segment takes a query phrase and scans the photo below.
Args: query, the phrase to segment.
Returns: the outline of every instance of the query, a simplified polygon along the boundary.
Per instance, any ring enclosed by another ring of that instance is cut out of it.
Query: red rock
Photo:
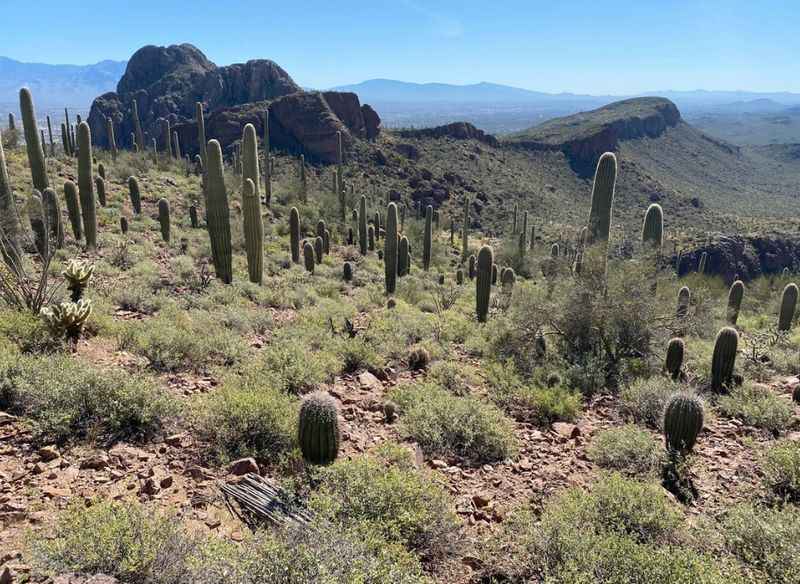
[[[236,476],[241,476],[250,473],[260,474],[259,467],[253,458],[246,458],[233,461],[228,468],[228,472]]]
[[[555,422],[552,424],[552,428],[557,434],[566,438],[575,438],[581,435],[579,427],[573,424],[561,422]]]
[[[43,462],[49,462],[58,458],[60,455],[56,449],[52,446],[46,446],[39,449],[37,453]]]
[[[86,469],[99,470],[108,467],[109,463],[109,457],[105,454],[98,454],[82,461],[79,466],[80,469]]]
[[[358,375],[358,381],[364,389],[380,390],[383,386],[379,379],[374,375],[367,371],[365,371]]]
[[[482,492],[472,496],[472,500],[476,507],[480,509],[489,505],[493,498],[493,494],[486,492]]]

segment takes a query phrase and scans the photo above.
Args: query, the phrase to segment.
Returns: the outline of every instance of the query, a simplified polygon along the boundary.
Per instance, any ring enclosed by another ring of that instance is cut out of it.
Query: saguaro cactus
[[[588,223],[588,244],[595,244],[607,242],[609,238],[613,209],[613,204],[617,171],[617,161],[614,153],[606,152],[599,158],[594,179],[591,208]]]
[[[738,280],[731,285],[731,287],[729,291],[727,313],[728,322],[732,325],[736,325],[741,307],[744,293],[744,285],[742,281]]]
[[[353,273],[353,268],[351,262],[345,262],[343,266],[343,279],[348,282],[352,281]]]
[[[272,189],[271,182],[272,166],[271,162],[269,124],[269,109],[267,108],[264,113],[264,167],[265,189],[265,202],[268,207],[271,202]]]
[[[676,394],[669,402],[665,410],[664,421],[664,432],[667,449],[674,453],[685,454],[693,449],[704,422],[704,414],[702,402],[696,396],[687,394]]]
[[[292,261],[294,263],[300,263],[300,223],[299,212],[295,206],[290,211],[290,249]]]
[[[778,324],[778,331],[787,331],[791,329],[796,307],[798,296],[798,287],[793,283],[789,283],[785,287],[782,293]]]
[[[370,251],[375,251],[375,232],[374,225],[370,224],[367,229],[368,249]]]
[[[51,119],[49,115],[47,115],[46,120],[48,132],[48,136],[50,147],[50,155],[54,157],[55,155],[55,144],[53,136],[52,125]]]
[[[182,160],[182,154],[180,144],[179,136],[177,132],[173,130],[172,135],[172,149],[173,157],[177,160]]]
[[[398,224],[398,211],[395,203],[390,203],[387,208],[386,226],[385,230],[384,247],[385,287],[386,293],[390,295],[395,293],[397,276],[398,262],[398,247],[399,243]]]
[[[665,371],[669,373],[673,380],[676,380],[680,378],[683,361],[684,360],[685,346],[683,340],[679,338],[673,338],[668,343],[665,361]]]
[[[8,129],[14,131],[12,130],[16,130],[16,125],[14,113],[10,112],[8,114]]]
[[[118,151],[116,145],[115,136],[112,117],[108,116],[110,117],[106,117],[106,130],[108,143],[108,147],[112,154],[112,159],[116,160]]]
[[[42,194],[42,202],[49,230],[50,235],[55,243],[56,249],[61,249],[64,244],[64,233],[59,200],[55,192],[51,189],[46,189]]]
[[[144,136],[141,125],[139,115],[137,102],[135,98],[132,102],[132,114],[131,114],[133,122],[135,135],[135,143],[139,151],[144,152],[145,148]],[[201,140],[201,149],[204,144],[204,140]]]
[[[677,318],[680,319],[685,318],[688,313],[688,308],[690,304],[691,297],[691,293],[689,287],[684,286],[679,290],[678,297],[678,302],[676,314]]]
[[[402,236],[400,239],[398,249],[398,259],[397,272],[399,277],[405,276],[409,273],[410,263],[410,242],[406,236]]]
[[[313,246],[306,240],[303,245],[303,254],[304,264],[305,268],[309,273],[314,274],[315,268],[315,255]]]
[[[96,209],[92,163],[92,149],[90,128],[86,122],[81,122],[78,128],[77,140],[78,146],[78,186],[83,222],[83,229],[88,249],[95,248],[97,244],[97,230]]]
[[[469,211],[470,205],[469,197],[465,195],[464,203],[462,233],[462,240],[461,261],[465,262],[468,256],[468,235],[469,231],[470,215]]]
[[[474,254],[470,254],[468,261],[468,276],[470,280],[474,279],[476,276],[476,257]]]
[[[367,203],[366,196],[362,195],[359,201],[358,224],[359,250],[362,255],[366,255],[368,245],[367,222]]]
[[[501,278],[501,282],[502,288],[505,293],[510,293],[513,289],[515,282],[516,276],[513,268],[509,267],[504,269]]]
[[[232,262],[230,216],[227,193],[224,180],[223,162],[221,148],[219,142],[215,140],[210,140],[207,146],[208,165],[207,172],[207,224],[211,245],[213,261],[217,277],[225,283],[232,283]]]
[[[431,205],[427,205],[425,213],[425,221],[423,241],[423,250],[422,261],[424,270],[428,271],[430,267],[432,251],[432,225],[433,209]]]
[[[308,463],[321,465],[328,464],[334,461],[338,455],[340,436],[336,403],[332,397],[324,392],[315,392],[306,397],[303,401],[300,409],[298,429],[298,439],[303,457]]]
[[[477,258],[476,275],[476,313],[478,322],[486,322],[488,313],[491,290],[494,261],[492,248],[488,246],[483,246],[480,250]]]
[[[170,208],[169,201],[162,197],[158,202],[158,220],[160,225],[160,229],[163,241],[168,242],[170,241],[171,230],[170,213]]]
[[[663,242],[663,211],[660,205],[654,203],[649,206],[645,214],[641,236],[643,244],[649,245],[657,249],[661,249]]]
[[[260,196],[258,184],[260,177],[258,158],[257,141],[256,131],[253,124],[246,124],[243,131],[242,142],[242,179],[244,184],[248,179],[252,181],[256,198],[260,201]]]
[[[68,180],[64,182],[64,192],[68,215],[75,240],[80,240],[82,237],[81,210],[76,185],[72,182]]]
[[[3,244],[0,248],[5,262],[16,273],[20,267],[21,253],[20,240],[22,229],[14,198],[11,189],[2,142],[2,135],[0,134],[0,240]]]
[[[513,207],[512,216],[512,234],[516,234],[518,227],[518,220],[519,208],[518,203],[515,203]]]
[[[719,392],[727,385],[729,384],[733,376],[734,369],[739,337],[737,331],[731,327],[724,327],[718,333],[715,343],[712,359],[712,380],[711,382],[712,390]]]
[[[131,204],[134,214],[138,215],[141,214],[141,196],[138,181],[135,177],[131,176],[128,179],[129,193]]]
[[[306,171],[305,158],[303,154],[301,154],[299,160],[299,166],[301,201],[306,202],[307,200],[307,182]]]
[[[47,174],[44,153],[37,122],[33,100],[30,90],[24,87],[19,91],[20,107],[21,111],[28,158],[31,171],[33,185],[36,190],[42,192],[50,186]]]
[[[101,206],[105,207],[107,203],[105,184],[105,181],[102,176],[96,176],[95,179],[95,188],[97,192],[97,198]]]
[[[42,206],[41,194],[37,191],[35,191],[28,199],[26,207],[29,220],[34,236],[34,240],[37,251],[41,258],[48,258],[50,254],[49,237],[49,231],[47,223],[47,217]]]
[[[164,151],[168,158],[173,158],[172,143],[172,135],[170,123],[169,119],[161,118],[162,143]]]
[[[706,273],[707,265],[707,260],[708,256],[707,252],[703,251],[700,258],[698,266],[698,271],[701,275]]]
[[[251,178],[246,178],[244,183],[243,198],[243,214],[244,232],[249,279],[252,283],[261,284],[263,279],[263,240],[264,234],[261,213],[261,201]]]

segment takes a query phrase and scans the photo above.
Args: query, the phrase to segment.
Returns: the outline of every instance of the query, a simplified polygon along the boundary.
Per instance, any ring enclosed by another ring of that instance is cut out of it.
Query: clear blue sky
[[[488,80],[537,90],[624,94],[647,90],[728,89],[800,92],[800,0],[751,0],[640,0],[636,1],[600,0],[505,1],[443,0],[288,1],[198,0],[194,2],[79,0],[66,6],[62,0],[2,0],[3,27],[0,54],[24,61],[85,64],[104,59],[123,60],[143,44],[194,43],[220,66],[256,57],[277,60],[301,85],[321,88],[379,77],[422,82],[470,83]]]

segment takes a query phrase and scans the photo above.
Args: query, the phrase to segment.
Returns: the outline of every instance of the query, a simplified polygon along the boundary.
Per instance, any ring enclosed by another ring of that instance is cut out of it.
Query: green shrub
[[[765,455],[762,465],[765,483],[779,497],[791,500],[796,502],[800,501],[800,444],[792,441],[781,441],[769,448]]]
[[[31,419],[39,441],[63,442],[72,438],[101,437],[110,439],[150,434],[159,428],[163,419],[174,410],[174,405],[167,395],[148,380],[117,370],[97,370],[68,356],[5,358],[0,365],[0,407]]]
[[[663,445],[656,441],[650,433],[631,424],[618,428],[611,428],[598,433],[593,440],[588,450],[589,457],[597,464],[604,468],[632,474],[645,474],[657,472],[665,461]]]
[[[729,395],[722,396],[719,400],[718,407],[721,413],[728,417],[740,419],[745,424],[769,431],[777,434],[785,430],[793,415],[793,410],[790,403],[781,399],[767,387],[747,383],[739,387],[734,388]]]
[[[39,569],[53,573],[73,572],[87,574],[103,574],[115,577],[126,583],[135,584],[155,583],[162,584],[175,584],[191,581],[188,559],[196,552],[199,542],[186,534],[186,529],[169,517],[155,515],[140,505],[127,502],[99,502],[87,508],[80,504],[71,506],[57,518],[53,531],[47,538],[31,537],[29,546],[34,563]]]
[[[663,417],[666,406],[672,396],[680,390],[680,386],[663,377],[656,376],[648,379],[638,380],[624,387],[620,394],[620,401],[623,411],[629,415],[638,423],[644,424],[652,428],[659,429],[663,428]]]
[[[262,462],[274,462],[289,453],[296,446],[296,427],[299,402],[282,389],[269,385],[267,380],[250,379],[246,380],[230,380],[221,387],[201,400],[194,413],[199,435],[210,444],[213,450],[212,454],[222,461],[251,456]]]
[[[316,386],[328,380],[339,366],[338,362],[332,353],[311,350],[301,342],[292,339],[290,333],[278,337],[263,351],[259,355],[252,366],[246,371],[246,376],[254,382],[267,379],[271,385],[287,393],[298,394],[306,393],[313,390]]]
[[[500,410],[473,397],[458,397],[433,384],[418,384],[401,387],[393,391],[390,396],[400,407],[402,415],[402,429],[405,434],[418,442],[424,453],[435,456],[460,456],[474,463],[492,462],[515,456],[517,446],[513,431],[513,425]]]
[[[727,511],[719,526],[715,531],[723,536],[725,549],[753,571],[753,581],[780,584],[794,584],[800,581],[800,510],[792,506],[773,509],[756,507],[746,504],[741,504]]]
[[[454,545],[459,523],[452,509],[453,505],[445,489],[415,468],[409,451],[399,446],[387,444],[381,447],[374,456],[364,456],[351,460],[341,460],[322,470],[320,489],[312,496],[311,507],[336,523],[349,526],[365,525],[381,534],[387,541],[396,542],[429,559],[443,557]]]
[[[5,339],[17,345],[22,352],[44,352],[53,350],[61,347],[63,343],[61,339],[55,339],[45,324],[42,318],[27,311],[5,309],[0,311],[0,339]]]
[[[478,384],[478,378],[470,367],[465,363],[458,361],[437,361],[431,365],[427,377],[430,380],[451,393],[458,396],[468,395],[471,391],[472,386]]]
[[[588,493],[575,488],[549,501],[539,517],[529,507],[518,511],[505,522],[497,536],[487,541],[485,579],[566,584],[577,583],[588,584],[596,582],[666,584],[677,582],[715,584],[739,581],[737,571],[724,563],[679,546],[682,516],[668,500],[660,487],[623,478],[616,474],[604,478]]]

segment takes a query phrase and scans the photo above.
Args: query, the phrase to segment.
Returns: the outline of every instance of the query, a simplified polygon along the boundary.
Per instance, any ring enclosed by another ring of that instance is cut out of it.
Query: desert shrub
[[[679,546],[681,515],[667,499],[660,487],[623,478],[617,474],[603,478],[590,492],[573,489],[547,503],[539,518],[531,509],[522,509],[505,521],[499,534],[487,542],[485,577],[500,580],[542,582],[557,584],[601,582],[670,584],[676,582],[719,584],[738,581],[736,569],[712,558]]]
[[[514,455],[517,447],[513,432],[513,425],[500,410],[473,397],[458,397],[433,384],[416,384],[398,388],[392,392],[391,397],[400,407],[402,415],[402,431],[417,442],[428,455],[449,456],[460,456],[474,463],[490,462],[504,459]]]
[[[800,501],[800,445],[792,441],[782,441],[769,448],[764,457],[762,468],[766,484],[777,496],[794,501]]]
[[[6,339],[18,347],[23,352],[45,352],[54,350],[62,346],[62,341],[53,337],[41,317],[34,315],[27,311],[5,309],[0,312],[0,339]]]
[[[355,372],[361,369],[376,369],[382,366],[382,361],[375,348],[364,335],[359,335],[353,338],[340,337],[335,340],[335,352],[341,364],[341,371],[345,373]]]
[[[173,403],[166,394],[146,379],[116,370],[101,371],[67,356],[50,356],[46,357],[23,357],[5,360],[0,365],[0,407],[30,418],[34,424],[38,441],[63,442],[72,438],[98,437],[113,439],[151,433],[159,428],[164,417],[174,410]]]
[[[790,403],[781,399],[767,387],[746,383],[744,385],[734,388],[729,395],[722,396],[719,400],[718,407],[721,413],[728,417],[740,419],[745,424],[769,431],[777,434],[785,430],[793,415],[793,411]]]
[[[477,377],[469,367],[465,363],[454,361],[437,361],[431,365],[427,378],[448,391],[452,394],[461,396],[469,394],[472,386],[478,383]]]
[[[663,446],[653,438],[651,434],[633,425],[627,425],[622,427],[605,430],[597,434],[589,447],[588,454],[595,463],[604,468],[619,471],[630,474],[645,474],[657,472],[665,461],[664,450]]]
[[[235,333],[226,329],[208,313],[197,311],[181,311],[174,308],[160,312],[157,316],[145,321],[136,321],[128,323],[121,329],[118,339],[120,348],[133,352],[147,358],[152,368],[161,371],[172,371],[192,369],[199,370],[213,363],[230,365],[241,359],[247,349],[246,343]]]
[[[311,508],[336,523],[351,526],[364,525],[380,533],[387,541],[399,543],[429,559],[442,557],[453,546],[459,523],[452,509],[452,503],[443,487],[415,468],[409,451],[397,445],[388,444],[381,447],[374,455],[339,461],[321,471],[321,486],[311,499]]]
[[[672,396],[680,390],[680,386],[663,377],[655,376],[648,379],[640,379],[623,387],[620,393],[620,401],[623,411],[632,417],[634,421],[656,429],[661,429],[663,425],[663,417],[666,406]]]
[[[269,385],[268,380],[245,380],[231,379],[215,392],[204,397],[195,408],[194,415],[199,434],[211,445],[213,456],[223,461],[251,456],[260,461],[275,461],[290,452],[296,443],[296,423],[299,404],[297,399],[286,394],[282,388]]]
[[[292,339],[292,334],[283,334],[272,342],[266,350],[261,352],[252,366],[247,369],[245,375],[252,383],[264,382],[265,378],[274,387],[288,393],[298,394],[310,392],[319,384],[329,379],[339,366],[339,362],[334,355],[328,352],[311,350],[302,343]]]
[[[800,512],[797,508],[790,506],[775,509],[755,507],[748,504],[741,504],[726,512],[716,532],[723,536],[725,549],[752,571],[753,581],[768,582],[778,584],[792,584],[800,581]]]
[[[57,518],[53,531],[48,538],[31,538],[29,545],[35,563],[39,569],[54,573],[73,572],[87,574],[103,574],[115,577],[126,583],[137,584],[149,583],[174,584],[190,581],[188,559],[197,551],[199,542],[188,535],[185,529],[168,516],[157,516],[139,504],[116,502],[99,502],[87,508],[80,504],[71,506]]]

